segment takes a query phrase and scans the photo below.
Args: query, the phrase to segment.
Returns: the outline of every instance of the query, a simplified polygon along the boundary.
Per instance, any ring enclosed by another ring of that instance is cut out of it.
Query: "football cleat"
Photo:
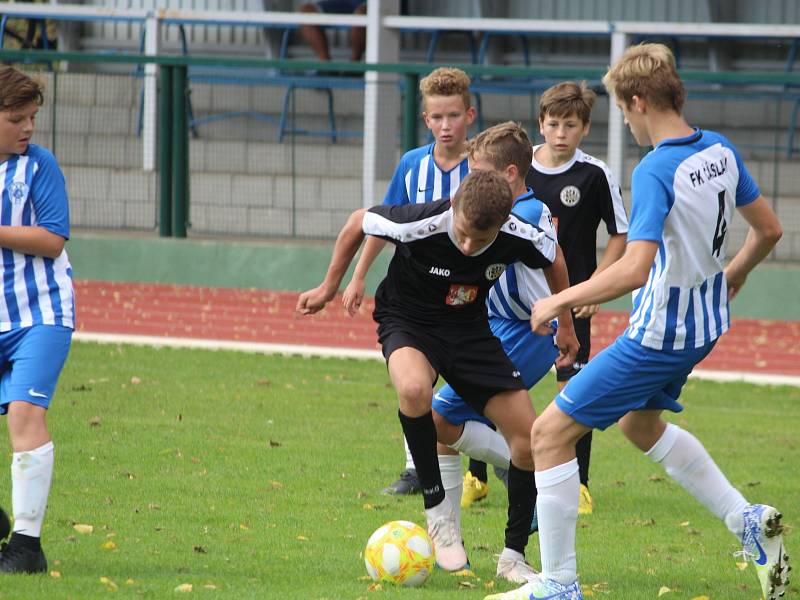
[[[743,550],[737,555],[742,555],[754,563],[761,586],[763,597],[767,600],[776,600],[784,595],[789,582],[788,574],[791,569],[788,563],[789,558],[785,551],[782,538],[782,534],[784,527],[781,522],[782,514],[772,507],[766,505],[756,504],[746,506],[743,514],[744,528],[742,538]]]
[[[465,569],[469,563],[460,534],[460,530],[458,522],[450,502],[446,498],[442,503],[430,509],[425,510],[428,527],[428,533],[434,545],[434,552],[437,566],[444,570],[453,572]]]
[[[581,483],[580,490],[578,512],[579,515],[584,514],[593,514],[593,501],[590,493],[587,486]]]
[[[583,596],[579,583],[576,581],[569,585],[565,585],[550,579],[543,579],[538,575],[534,580],[515,590],[503,593],[486,596],[483,600],[583,600]]]
[[[401,473],[399,478],[390,485],[383,489],[381,493],[387,495],[407,495],[416,494],[421,492],[421,486],[415,469],[406,469]]]
[[[538,577],[537,572],[526,561],[507,557],[499,555],[496,572],[496,577],[505,579],[514,583],[526,583],[532,581]]]
[[[9,519],[7,515],[4,510],[0,507],[0,540],[4,539],[9,535],[11,527]]]
[[[0,548],[0,573],[10,573],[8,574],[22,573],[31,574],[47,572],[47,564],[45,556],[41,548],[37,551],[21,546],[12,546],[4,542]]]
[[[472,475],[470,471],[467,471],[464,477],[462,495],[460,503],[462,508],[466,508],[470,506],[475,502],[482,500],[488,495],[489,489],[488,483],[482,481]]]

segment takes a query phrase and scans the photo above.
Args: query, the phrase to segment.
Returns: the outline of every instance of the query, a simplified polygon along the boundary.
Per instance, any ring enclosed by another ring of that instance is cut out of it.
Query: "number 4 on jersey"
[[[719,210],[715,232],[712,244],[712,253],[718,257],[719,257],[727,231],[727,225],[724,214],[725,202],[725,190],[719,192],[718,197]]]

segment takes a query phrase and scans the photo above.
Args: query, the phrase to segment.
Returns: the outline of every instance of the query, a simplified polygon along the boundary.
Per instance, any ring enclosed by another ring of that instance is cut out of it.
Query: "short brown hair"
[[[629,47],[618,61],[611,67],[603,78],[603,82],[611,95],[629,106],[634,96],[642,97],[655,109],[664,111],[672,110],[680,114],[685,101],[685,89],[676,68],[675,58],[669,48],[663,44],[649,43]]]
[[[568,81],[553,85],[542,94],[539,103],[539,120],[542,121],[548,116],[559,118],[565,118],[575,115],[585,124],[590,123],[591,113],[596,97],[596,93],[587,87],[587,83],[583,80],[579,83]]]
[[[422,98],[423,107],[424,109],[426,97],[435,96],[461,96],[466,109],[471,108],[471,102],[469,88],[471,80],[467,74],[460,69],[456,68],[441,67],[434,70],[420,81],[419,87]]]
[[[503,176],[493,171],[477,170],[470,173],[461,183],[456,194],[454,210],[460,213],[474,228],[483,231],[500,226],[509,216],[513,203],[511,188]]]
[[[41,84],[25,73],[13,67],[5,65],[0,65],[0,111],[4,111],[18,109],[32,102],[34,102],[40,106],[43,102],[43,89]]]
[[[483,158],[492,164],[496,170],[502,171],[509,165],[513,164],[517,167],[519,175],[524,179],[532,162],[532,145],[528,136],[523,127],[518,123],[508,121],[486,129],[468,141],[467,148],[468,157],[475,159]]]

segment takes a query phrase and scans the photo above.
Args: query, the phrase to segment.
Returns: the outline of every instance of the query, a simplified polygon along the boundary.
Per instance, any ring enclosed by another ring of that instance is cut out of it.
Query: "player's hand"
[[[575,333],[574,328],[570,327],[568,328],[559,326],[555,339],[557,345],[559,349],[559,354],[555,362],[556,368],[568,368],[574,364],[580,345]]]
[[[724,271],[726,279],[728,294],[728,300],[734,299],[747,280],[747,275],[740,276],[730,270],[727,267]]]
[[[543,299],[537,300],[534,304],[530,321],[532,330],[539,335],[549,335],[553,334],[553,329],[550,324],[553,318],[560,314],[564,310],[556,299],[556,296],[551,296]]]
[[[332,294],[323,283],[317,287],[300,294],[296,306],[295,310],[301,314],[314,314],[323,309],[328,302],[332,299],[335,294],[335,289]]]
[[[573,314],[574,318],[579,318],[583,319],[591,317],[600,311],[600,307],[599,303],[594,305],[590,305],[573,308]]]
[[[343,306],[350,316],[354,316],[360,308],[364,297],[365,287],[365,283],[363,279],[359,279],[353,278],[349,283],[345,289],[342,298],[342,302]]]

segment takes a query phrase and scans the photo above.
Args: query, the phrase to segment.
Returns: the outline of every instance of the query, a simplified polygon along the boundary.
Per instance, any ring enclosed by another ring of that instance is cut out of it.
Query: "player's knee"
[[[530,432],[530,446],[533,452],[534,456],[545,451],[553,445],[553,437],[546,417],[540,415],[534,422]]]
[[[431,406],[431,390],[429,382],[424,382],[420,380],[408,380],[400,382],[395,382],[396,391],[402,408],[404,406],[414,409],[417,412],[427,412]]]

